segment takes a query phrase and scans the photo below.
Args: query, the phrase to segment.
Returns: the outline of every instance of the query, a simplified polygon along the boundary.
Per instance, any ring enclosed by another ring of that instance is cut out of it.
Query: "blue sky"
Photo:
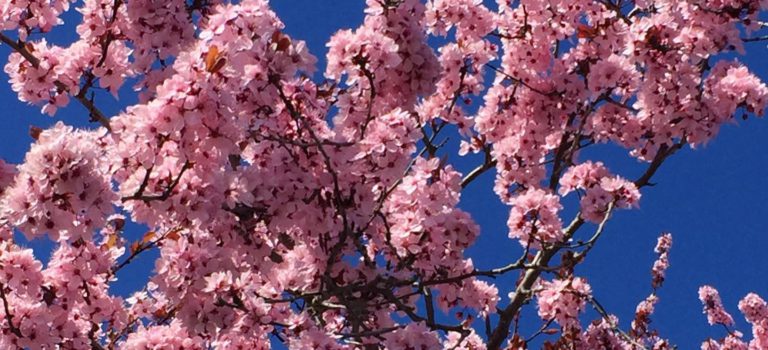
[[[645,188],[639,209],[617,212],[607,226],[607,230],[584,264],[577,269],[577,274],[587,277],[598,300],[612,313],[617,314],[625,328],[629,325],[637,303],[650,293],[650,269],[655,257],[653,250],[658,234],[667,231],[674,235],[671,264],[652,325],[682,349],[697,348],[707,336],[722,337],[725,331],[708,325],[697,297],[697,288],[703,284],[710,284],[719,289],[725,305],[737,320],[739,328],[749,334],[749,329],[736,308],[738,301],[749,292],[755,292],[768,299],[768,260],[764,256],[768,242],[768,152],[768,120],[750,118],[747,122],[725,126],[715,140],[695,151],[686,148],[670,159],[657,174],[654,187]],[[271,3],[286,25],[286,33],[308,42],[311,52],[319,58],[322,72],[327,39],[338,29],[356,27],[362,20],[364,0],[321,1],[313,0],[279,0]],[[508,211],[491,191],[493,176],[487,173],[470,186],[463,194],[461,206],[472,213],[483,229],[478,243],[468,252],[478,267],[487,268],[503,265],[517,258],[520,246],[507,238],[506,222]],[[86,125],[87,112],[75,103],[54,118],[39,115],[39,108],[19,102],[7,83],[0,83],[0,102],[3,121],[0,127],[0,158],[19,163],[32,140],[28,135],[29,125],[45,127],[60,119],[75,125]],[[582,159],[594,159],[606,162],[612,170],[632,178],[641,173],[645,166],[628,157],[626,150],[608,146],[598,146],[582,153]],[[152,255],[147,255],[120,275],[121,279],[114,290],[126,294],[141,284],[153,265]],[[768,81],[768,68],[764,58],[768,52],[765,43],[752,43],[747,45],[747,55],[738,57],[762,78]],[[72,26],[78,15],[73,12],[66,17],[68,24],[54,30],[52,42],[66,42],[76,35]],[[128,95],[118,102],[103,93],[96,100],[108,113],[115,113],[134,100]],[[449,158],[461,170],[471,169],[480,160],[460,157],[453,152]],[[529,306],[525,328],[530,335],[541,325]],[[45,240],[28,243],[45,257],[50,246]],[[500,289],[510,290],[510,280],[499,279]],[[0,45],[0,56],[7,57],[10,48]],[[144,231],[134,226],[132,235],[140,236]],[[502,306],[508,302],[505,291],[502,296]]]

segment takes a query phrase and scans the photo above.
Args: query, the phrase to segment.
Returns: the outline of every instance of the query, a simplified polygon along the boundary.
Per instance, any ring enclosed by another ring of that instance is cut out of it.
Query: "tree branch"
[[[5,289],[5,285],[0,284],[0,298],[2,299],[5,316],[7,322],[12,333],[18,337],[23,339],[23,335],[18,327],[15,326],[13,322],[13,316],[10,310],[9,303],[6,296]]]

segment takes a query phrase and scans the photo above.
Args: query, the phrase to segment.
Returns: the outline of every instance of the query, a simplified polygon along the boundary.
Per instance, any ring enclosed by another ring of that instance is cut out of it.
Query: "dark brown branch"
[[[433,329],[437,329],[448,332],[450,331],[462,333],[463,334],[468,332],[468,330],[461,326],[456,326],[446,325],[434,322],[431,322],[425,318],[418,315],[414,312],[412,307],[406,305],[389,290],[381,290],[385,294],[384,296],[396,306],[398,310],[405,312],[408,317],[412,320],[416,322],[424,322],[429,327]]]
[[[427,286],[442,284],[457,283],[469,278],[481,276],[490,277],[494,278],[507,272],[524,268],[535,268],[525,264],[525,253],[519,260],[505,266],[489,270],[477,270],[457,276],[441,279],[436,279],[423,282],[422,285]]]
[[[472,182],[481,175],[487,171],[493,168],[497,165],[497,161],[492,158],[490,151],[490,146],[484,146],[484,152],[485,156],[483,164],[480,165],[474,169],[462,179],[461,184],[462,189],[465,188]]]
[[[500,349],[502,344],[509,334],[512,319],[516,316],[520,309],[530,297],[532,292],[531,289],[543,270],[536,268],[532,268],[527,270],[516,288],[510,304],[500,312],[499,322],[488,341],[488,350],[496,350]],[[555,256],[559,249],[557,246],[539,251],[533,259],[532,265],[539,267],[546,267],[551,259]],[[578,215],[564,231],[564,240],[566,241],[571,238],[580,227],[584,224],[584,219]]]
[[[742,38],[742,41],[747,42],[755,42],[768,41],[768,35],[764,35],[766,36],[753,37],[749,38]]]
[[[153,166],[147,169],[143,180],[135,194],[130,196],[121,198],[121,202],[125,202],[131,200],[140,200],[145,202],[156,201],[163,201],[169,198],[174,190],[178,185],[181,178],[188,169],[192,168],[193,164],[187,160],[182,167],[179,173],[165,189],[160,195],[145,195],[144,192],[148,184],[149,179]]]
[[[552,318],[545,322],[539,329],[539,330],[523,341],[527,344],[540,335],[554,322],[554,318]]]
[[[424,288],[423,293],[425,299],[425,303],[427,311],[427,319],[429,323],[434,323],[435,321],[435,315],[432,294],[431,290],[428,288]]]
[[[572,163],[573,150],[579,147],[579,133],[573,134],[569,131],[565,131],[561,137],[560,142],[554,154],[553,161],[552,172],[549,181],[549,189],[554,192],[559,184],[560,178],[565,168]],[[576,118],[576,114],[570,114],[566,123],[566,128],[572,124]],[[573,139],[571,142],[570,139],[573,135]]]
[[[279,96],[290,116],[296,122],[299,129],[304,128],[315,143],[318,144],[317,149],[323,159],[326,168],[332,179],[333,185],[334,207],[337,214],[341,219],[343,229],[339,236],[338,242],[331,247],[325,270],[326,274],[323,283],[327,282],[332,283],[334,282],[327,274],[331,271],[330,267],[336,260],[341,253],[348,236],[353,233],[347,216],[346,209],[348,202],[344,197],[342,192],[338,174],[334,168],[330,157],[322,144],[321,138],[317,135],[308,122],[286,94],[280,82],[280,78],[276,76],[271,76],[270,81],[277,91]]]
[[[367,59],[359,55],[352,60],[356,61],[367,80],[369,85],[369,99],[367,107],[367,114],[366,119],[361,128],[361,133],[360,137],[362,140],[365,136],[366,131],[370,123],[374,119],[373,112],[373,106],[375,98],[377,94],[375,83],[375,74],[366,68]]]
[[[515,84],[519,84],[543,96],[547,97],[554,98],[558,96],[558,92],[556,91],[545,92],[534,87],[527,83],[521,79],[515,77],[503,71],[503,70],[488,63],[486,63],[485,66],[491,69],[504,76]]]
[[[12,333],[18,337],[23,339],[23,335],[18,327],[15,326],[13,322],[13,316],[10,310],[9,303],[6,296],[5,289],[5,285],[0,284],[0,298],[2,299],[5,316],[7,322]]]
[[[502,344],[509,334],[512,319],[517,315],[520,309],[531,296],[531,289],[540,275],[542,271],[546,270],[549,262],[557,253],[563,247],[560,245],[546,248],[538,252],[534,258],[532,265],[540,268],[528,269],[516,288],[510,304],[504,309],[499,312],[500,316],[498,325],[489,338],[488,345],[488,350],[496,350],[500,349]],[[641,188],[650,184],[650,180],[666,159],[685,145],[685,140],[683,140],[671,147],[663,146],[659,149],[658,153],[641,177],[634,182],[637,187]],[[580,213],[564,231],[564,242],[568,241],[585,222]],[[598,229],[602,233],[602,227]]]
[[[598,227],[593,235],[588,241],[583,244],[586,248],[582,251],[577,254],[574,258],[578,261],[584,258],[594,246],[596,242],[600,237],[604,231],[605,226],[613,211],[615,207],[615,200],[608,203],[608,205],[603,218],[599,224]]]
[[[671,147],[664,145],[660,147],[656,155],[649,166],[646,170],[634,183],[638,189],[647,186],[651,185],[650,180],[654,175],[666,159],[680,149],[686,144],[684,140],[680,142],[675,144]]]

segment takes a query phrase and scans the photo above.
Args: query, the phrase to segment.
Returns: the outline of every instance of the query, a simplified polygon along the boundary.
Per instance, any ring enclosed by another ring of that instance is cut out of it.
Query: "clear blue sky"
[[[768,152],[768,120],[752,119],[725,127],[714,141],[698,150],[685,149],[669,160],[655,177],[656,187],[645,188],[639,210],[617,212],[609,224],[606,232],[585,263],[577,269],[577,274],[587,277],[598,299],[610,312],[618,315],[624,328],[629,325],[637,303],[650,293],[650,268],[655,258],[652,250],[660,233],[667,230],[674,235],[671,264],[652,325],[682,349],[698,348],[707,336],[722,337],[724,330],[707,325],[696,291],[701,284],[710,284],[719,289],[725,305],[737,320],[739,328],[749,335],[749,329],[737,309],[738,300],[751,291],[768,298],[768,260],[764,256],[768,242]],[[321,1],[315,0],[275,0],[273,6],[287,26],[286,33],[307,41],[312,53],[319,58],[322,72],[327,40],[337,29],[356,27],[362,20],[364,0]],[[493,176],[487,173],[464,192],[461,206],[472,213],[483,229],[479,242],[469,251],[477,267],[488,268],[506,264],[519,256],[519,245],[507,238],[506,221],[509,209],[501,205],[491,189]],[[39,115],[39,107],[31,107],[19,102],[7,83],[7,75],[2,74],[4,82],[0,84],[0,102],[3,121],[0,125],[0,158],[19,163],[31,142],[28,131],[30,125],[45,127],[60,119],[75,125],[86,125],[87,113],[75,103],[54,118]],[[626,150],[600,146],[582,153],[582,159],[590,158],[604,161],[615,171],[631,178],[642,172],[643,165],[628,157]],[[114,287],[117,293],[128,293],[141,285],[152,268],[154,255],[147,255],[120,275],[121,280]],[[764,43],[748,44],[747,56],[738,57],[763,79],[768,80],[768,68],[764,61],[768,50]],[[52,42],[66,42],[75,37],[73,25],[78,15],[73,11],[66,17],[68,24],[54,30]],[[97,103],[111,114],[135,100],[128,95],[118,102],[106,94],[97,96]],[[468,170],[476,165],[477,159],[460,158],[454,153],[449,157],[459,169]],[[51,245],[44,240],[28,243],[46,258]],[[526,326],[532,334],[541,324],[529,308]],[[499,289],[510,290],[510,281],[501,279]],[[10,48],[0,45],[0,57],[7,57]],[[140,227],[132,227],[132,234],[137,237],[144,233]],[[502,306],[509,301],[504,292]]]

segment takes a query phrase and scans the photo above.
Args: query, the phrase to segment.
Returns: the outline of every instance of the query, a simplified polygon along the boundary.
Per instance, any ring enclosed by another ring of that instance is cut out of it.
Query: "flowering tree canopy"
[[[575,271],[598,242],[612,214],[637,207],[657,170],[679,149],[704,145],[736,117],[761,116],[768,105],[768,87],[728,52],[745,53],[745,43],[762,40],[764,0],[500,0],[494,5],[477,0],[367,0],[364,23],[356,29],[338,31],[329,39],[324,79],[312,79],[318,63],[304,42],[284,33],[284,26],[265,0],[220,1],[216,0],[3,0],[0,9],[0,41],[13,50],[4,69],[19,100],[40,106],[51,117],[71,103],[84,105],[96,128],[75,128],[60,121],[49,129],[31,128],[33,143],[21,165],[0,164],[0,349],[525,349],[535,345],[550,349],[673,349],[673,345],[650,322],[669,263],[672,235],[659,236],[647,299],[640,301],[628,330],[596,300],[587,277]],[[461,195],[480,176],[495,176],[494,192],[509,210],[506,232],[524,251],[503,266],[476,266],[466,253],[481,231],[471,215],[458,207]],[[768,349],[768,302],[749,293],[737,306],[752,327],[750,336],[737,331],[715,288],[704,286],[698,291],[708,323],[729,328],[727,338],[703,340],[702,349]],[[150,249],[160,252],[148,284],[125,299],[110,289],[124,268]],[[602,162],[579,155],[581,150],[602,142],[618,145],[646,166],[642,174],[619,173]],[[61,46],[47,41],[45,34],[62,23],[61,16],[72,8],[81,14],[76,41]],[[131,82],[138,102],[114,116],[103,112],[93,94],[125,95],[124,83]],[[50,239],[56,245],[47,263],[19,243],[21,233],[27,239]],[[469,152],[484,160],[463,174],[450,161]],[[142,224],[150,229],[137,241],[127,240],[126,222]],[[461,144],[459,156],[446,151],[444,139],[449,134]],[[493,280],[503,275],[516,279],[512,289],[500,289]],[[543,325],[535,335],[519,333],[520,322]],[[597,309],[598,319],[584,319],[586,308]],[[563,213],[571,203],[578,203],[573,219]]]

